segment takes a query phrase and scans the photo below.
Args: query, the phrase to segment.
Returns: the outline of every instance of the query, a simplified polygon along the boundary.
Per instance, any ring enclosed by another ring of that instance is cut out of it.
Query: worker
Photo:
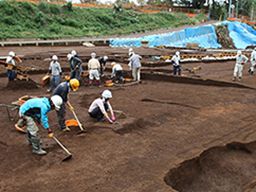
[[[43,124],[41,125],[45,128],[44,129],[48,130],[48,135],[51,139],[53,137],[53,133],[51,128],[49,126],[47,113],[51,110],[54,109],[58,111],[63,102],[62,98],[59,96],[55,95],[50,98],[42,97],[44,98],[34,98],[30,99],[23,104],[20,108],[19,110],[19,114],[20,118],[18,122],[15,126],[19,127],[23,127],[25,126],[27,130],[27,137],[28,141],[32,146],[32,152],[38,155],[45,155],[47,152],[41,148],[41,142],[38,133],[39,130],[36,124],[36,123]]]
[[[100,64],[100,75],[103,76],[104,76],[104,72],[106,65],[107,59],[108,61],[108,56],[102,56],[104,57],[99,57],[98,60]]]
[[[180,53],[178,50],[172,58],[171,61],[173,65],[173,75],[177,75],[175,74],[181,75],[181,71],[180,60]]]
[[[96,58],[96,53],[92,52],[94,53],[91,53],[91,58],[88,63],[89,77],[89,85],[92,85],[94,79],[96,79],[96,85],[100,85],[100,77],[99,73],[100,69],[100,64],[98,60]]]
[[[240,51],[237,51],[236,59],[236,63],[234,68],[233,81],[237,81],[236,80],[238,76],[238,80],[239,82],[242,78],[243,67],[245,63],[247,63],[248,59],[244,54],[243,56],[242,51],[238,50]]]
[[[70,55],[69,53],[67,56],[69,60],[71,71],[70,77],[71,79],[75,78],[80,81],[81,79],[81,74],[83,70],[82,67],[82,61],[79,57],[76,51],[74,50],[72,50]]]
[[[251,67],[250,67],[248,72],[249,72],[250,75],[253,75],[254,74],[254,70],[256,63],[256,47],[255,47],[251,54]]]
[[[70,104],[69,100],[69,96],[68,96],[70,91],[77,91],[80,85],[79,81],[76,79],[72,79],[61,83],[53,90],[52,95],[58,95],[62,98],[63,102],[63,103],[60,108],[61,109],[57,111],[58,122],[61,130],[65,132],[69,131],[71,130],[67,127],[66,126],[65,121],[66,109],[66,105],[64,104],[67,104],[70,110],[73,111],[74,109],[72,105]]]
[[[15,65],[16,67],[15,56],[15,52],[11,51],[10,51],[6,59],[7,66],[6,67],[8,80],[11,81],[13,81],[16,77],[16,71],[14,69]]]
[[[49,89],[46,91],[51,92],[53,90],[60,84],[61,80],[62,70],[60,65],[58,61],[58,57],[55,55],[53,55],[52,58],[52,60],[50,64],[48,73],[50,74],[51,72],[51,80]]]
[[[90,106],[88,112],[90,116],[98,121],[103,121],[105,117],[108,122],[112,124],[113,123],[114,123],[116,119],[111,105],[109,101],[112,97],[112,95],[111,91],[107,90],[104,90],[100,98],[95,99]],[[111,117],[111,119],[109,116],[107,112],[108,111],[110,111]]]
[[[116,63],[117,62],[112,62],[111,64],[112,68],[112,72],[111,77],[114,81],[114,82],[119,83],[123,83],[124,81],[123,73],[123,69],[121,65]]]
[[[134,53],[136,52],[131,51],[129,54],[130,58],[128,59],[130,63],[129,64],[132,71],[133,80],[139,82],[140,82],[141,79],[140,78],[141,64],[140,60],[143,58],[139,55],[137,54]]]

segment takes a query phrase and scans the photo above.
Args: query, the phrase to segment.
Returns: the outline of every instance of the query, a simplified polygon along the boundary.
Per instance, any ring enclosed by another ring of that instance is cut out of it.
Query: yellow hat
[[[71,79],[70,82],[69,80],[70,86],[73,91],[77,91],[80,85],[79,81],[76,79]]]
[[[116,65],[116,62],[112,62],[111,65],[112,66]]]

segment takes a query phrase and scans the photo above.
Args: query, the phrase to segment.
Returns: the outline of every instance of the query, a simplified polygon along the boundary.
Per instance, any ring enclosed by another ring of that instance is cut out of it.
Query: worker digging
[[[69,62],[71,71],[70,76],[71,79],[75,78],[79,80],[80,82],[81,78],[81,75],[83,71],[82,65],[82,61],[79,57],[76,51],[74,50],[73,50],[67,55]]]
[[[57,113],[58,121],[60,129],[65,132],[68,131],[70,131],[70,128],[66,126],[65,122],[66,108],[66,104],[67,104],[70,110],[73,111],[74,111],[74,109],[72,105],[70,104],[69,99],[69,92],[72,91],[77,91],[79,88],[80,84],[78,80],[76,79],[72,79],[69,81],[63,82],[61,83],[53,90],[52,95],[57,95],[61,97],[63,101],[62,105],[60,106],[60,110],[56,111]]]
[[[44,155],[48,152],[42,149],[41,144],[40,138],[38,133],[39,129],[37,125],[35,124],[42,124],[42,126],[48,131],[48,135],[51,139],[53,136],[53,132],[49,125],[47,113],[54,109],[57,111],[59,111],[63,102],[62,98],[57,95],[55,95],[50,98],[34,98],[30,99],[23,104],[20,108],[19,110],[19,114],[20,118],[16,126],[22,129],[22,127],[26,127],[28,143],[32,146],[32,152],[38,155]]]
[[[104,90],[101,95],[101,97],[94,100],[91,104],[88,110],[89,115],[94,119],[95,119],[99,122],[101,122],[105,120],[110,123],[112,124],[113,123],[116,121],[115,115],[113,111],[112,107],[109,100],[112,98],[112,94],[111,91],[107,90]],[[109,111],[111,116],[108,115],[107,111]]]
[[[124,83],[123,70],[122,66],[119,64],[115,62],[112,62],[111,64],[112,68],[112,72],[111,77],[115,83]]]
[[[99,57],[98,60],[100,64],[100,74],[103,78],[104,75],[104,72],[106,68],[106,64],[108,59],[108,56],[102,56],[104,57]]]

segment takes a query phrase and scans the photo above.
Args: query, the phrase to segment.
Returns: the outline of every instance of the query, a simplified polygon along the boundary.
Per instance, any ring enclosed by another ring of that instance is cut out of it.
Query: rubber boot
[[[45,155],[48,153],[42,149],[41,146],[40,139],[36,137],[31,135],[30,142],[31,140],[32,148],[32,153],[34,153],[38,155]]]

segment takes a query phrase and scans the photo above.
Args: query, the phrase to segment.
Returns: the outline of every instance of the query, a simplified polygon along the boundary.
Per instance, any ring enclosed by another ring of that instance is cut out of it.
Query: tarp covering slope
[[[141,41],[148,41],[149,48],[150,47],[162,46],[177,47],[186,47],[187,43],[197,43],[200,47],[205,48],[219,48],[222,46],[217,42],[217,38],[214,26],[210,25],[206,25],[204,26],[189,28],[187,28],[183,30],[175,32],[153,35],[145,36],[138,38],[124,38],[120,39],[118,38],[114,39],[110,39],[110,46],[117,47],[126,47],[133,46],[137,47],[141,46]]]
[[[238,22],[223,22],[223,24],[227,24],[228,25],[229,35],[233,41],[234,44],[236,48],[241,49],[245,49],[247,46],[252,45],[256,45],[256,30],[250,26],[244,23]]]
[[[140,38],[120,38],[110,39],[110,46],[117,47],[128,47],[133,46],[138,47],[142,45],[140,41],[148,41],[148,46],[151,47],[161,46],[178,47],[186,47],[187,43],[197,43],[200,47],[205,48],[222,48],[218,41],[214,25],[207,25],[203,26],[188,28],[183,30],[169,33],[160,34],[138,37]],[[244,23],[238,22],[223,21],[217,24],[224,25],[228,25],[229,34],[236,48],[240,49],[244,49],[250,45],[256,45],[256,30],[250,26]]]

